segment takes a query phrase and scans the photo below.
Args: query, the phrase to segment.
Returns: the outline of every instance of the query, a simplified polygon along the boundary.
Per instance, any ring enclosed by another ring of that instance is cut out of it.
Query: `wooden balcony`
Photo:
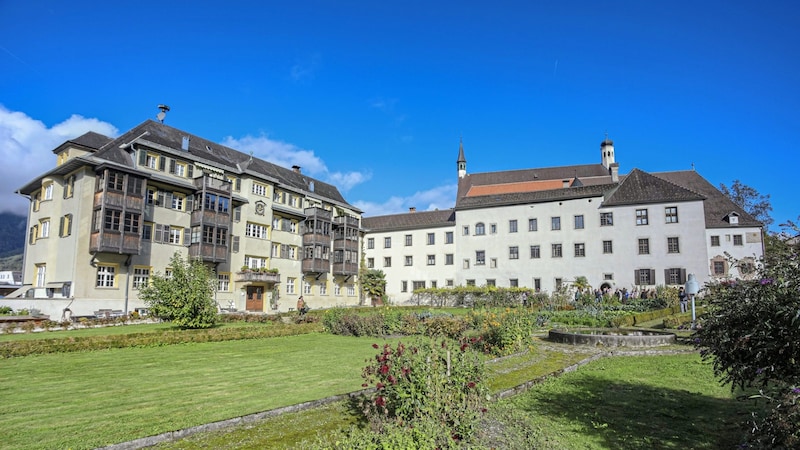
[[[252,270],[254,271],[237,272],[235,281],[240,282],[276,283],[280,283],[280,273],[264,272]]]
[[[128,233],[108,231],[101,232],[95,232],[91,234],[90,241],[90,252],[103,252],[123,254],[133,254],[138,255],[140,252],[140,235],[137,233]]]
[[[204,187],[208,190],[213,190],[230,194],[232,190],[232,185],[229,181],[216,178],[205,175],[207,176],[196,178],[194,180],[195,187],[199,190],[203,189]]]
[[[191,225],[197,225],[201,224],[205,225],[222,226],[229,227],[231,216],[227,213],[220,213],[215,211],[203,210],[196,210],[191,212]]]
[[[330,272],[330,261],[325,259],[317,258],[313,258],[309,259],[302,259],[302,273],[326,273]]]
[[[112,191],[101,191],[99,192],[95,192],[94,199],[94,207],[98,207],[102,205],[111,206],[131,210],[142,211],[144,204],[144,199],[141,197],[126,195],[122,192]]]
[[[359,219],[355,217],[349,216],[338,216],[333,219],[334,224],[341,226],[343,225],[352,228],[359,228]]]
[[[350,262],[344,262],[342,263],[333,263],[333,275],[358,275],[358,263]]]
[[[190,245],[189,250],[189,256],[195,258],[200,258],[205,262],[223,262],[227,261],[228,255],[228,247],[226,246],[200,243],[195,243]]]
[[[313,218],[317,219],[330,221],[332,217],[332,212],[319,207],[313,207],[309,208],[305,208],[303,212],[306,216],[306,217],[311,219]]]
[[[348,250],[356,252],[359,250],[359,243],[357,240],[343,239],[334,239],[332,248],[335,250]]]
[[[329,246],[331,242],[331,236],[317,233],[307,233],[303,235],[303,245],[308,245],[321,244],[327,246]]]

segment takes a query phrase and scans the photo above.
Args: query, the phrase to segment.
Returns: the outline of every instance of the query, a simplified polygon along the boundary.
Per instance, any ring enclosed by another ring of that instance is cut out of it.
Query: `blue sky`
[[[348,201],[372,215],[450,207],[454,204],[458,140],[463,137],[468,173],[600,162],[599,145],[607,133],[613,139],[621,172],[696,169],[715,186],[737,179],[771,197],[776,224],[800,215],[790,184],[799,164],[800,58],[800,3],[792,1],[610,1],[385,2],[317,1],[275,2],[139,1],[135,2],[0,0],[0,154],[6,162],[0,169],[0,209],[25,213],[26,201],[12,192],[56,163],[51,148],[88,130],[115,136],[158,114],[157,104],[170,105],[166,124],[284,165],[300,164],[306,173],[339,186]]]

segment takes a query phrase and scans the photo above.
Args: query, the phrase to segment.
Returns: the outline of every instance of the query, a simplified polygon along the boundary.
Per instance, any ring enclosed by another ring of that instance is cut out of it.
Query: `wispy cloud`
[[[75,115],[49,128],[41,121],[33,119],[24,113],[10,110],[0,104],[0,158],[5,162],[0,169],[0,211],[7,211],[25,215],[30,202],[14,192],[33,179],[55,166],[55,157],[51,150],[64,142],[77,137],[89,131],[93,131],[111,137],[118,136],[118,129],[109,123],[93,118],[86,118],[79,115]]]
[[[286,168],[296,165],[301,167],[304,173],[334,185],[342,192],[346,192],[355,186],[371,179],[371,172],[331,172],[323,161],[310,150],[303,149],[292,144],[272,139],[265,135],[257,136],[248,135],[241,138],[227,137],[220,143],[224,145],[246,153],[252,153],[256,157]]]
[[[321,65],[321,56],[318,54],[314,54],[301,61],[296,62],[290,69],[290,78],[295,82],[302,82],[312,80],[315,76]]]
[[[404,197],[394,196],[382,203],[371,202],[367,201],[356,201],[352,203],[364,212],[364,216],[370,217],[408,212],[409,208],[413,207],[420,211],[444,210],[454,207],[457,190],[457,184],[452,184],[436,187],[428,190],[416,192],[410,196]]]

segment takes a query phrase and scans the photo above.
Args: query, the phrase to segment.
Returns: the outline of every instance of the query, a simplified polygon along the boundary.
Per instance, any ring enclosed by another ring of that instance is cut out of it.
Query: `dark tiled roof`
[[[352,207],[346,201],[336,187],[293,170],[281,167],[230,148],[149,119],[106,145],[94,156],[123,164],[133,166],[132,154],[120,147],[138,139],[139,145],[154,144],[172,149],[175,156],[202,163],[225,167],[228,172],[249,173],[266,178],[288,187],[307,192],[311,192],[323,198]],[[189,137],[188,151],[181,151],[184,137]]]
[[[637,169],[633,169],[603,203],[603,206],[617,206],[652,203],[697,201],[705,199],[703,195],[673,183]]]
[[[453,209],[443,210],[418,212],[397,214],[362,218],[362,228],[371,231],[386,231],[445,226],[455,226],[455,213]]]
[[[680,171],[653,173],[652,175],[659,178],[684,187],[705,197],[704,205],[706,228],[728,228],[732,226],[725,219],[732,211],[739,215],[739,226],[752,227],[762,227],[763,225],[737,205],[695,171],[688,171]]]
[[[98,133],[90,131],[74,139],[67,141],[53,150],[53,153],[57,153],[69,146],[75,146],[82,147],[86,150],[98,150],[104,145],[112,141],[113,139]]]

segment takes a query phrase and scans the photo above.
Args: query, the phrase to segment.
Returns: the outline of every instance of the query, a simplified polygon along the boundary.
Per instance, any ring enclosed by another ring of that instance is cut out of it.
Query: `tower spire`
[[[466,159],[464,154],[463,143],[463,137],[460,137],[459,152],[457,162],[457,170],[459,179],[464,177],[466,174]]]

